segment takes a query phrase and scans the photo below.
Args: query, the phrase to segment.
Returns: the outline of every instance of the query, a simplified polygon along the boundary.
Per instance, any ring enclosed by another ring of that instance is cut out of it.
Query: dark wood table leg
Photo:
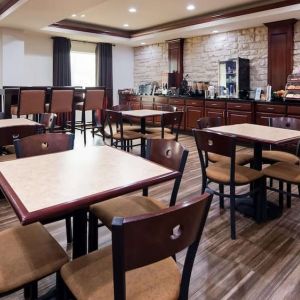
[[[145,147],[146,143],[145,142],[145,138],[142,138],[141,141],[141,157],[145,158],[146,156],[146,151]],[[146,122],[145,118],[141,118],[141,133],[144,134],[146,133]]]
[[[73,259],[80,256],[87,254],[87,211],[85,210],[79,210],[73,213],[73,219]]]

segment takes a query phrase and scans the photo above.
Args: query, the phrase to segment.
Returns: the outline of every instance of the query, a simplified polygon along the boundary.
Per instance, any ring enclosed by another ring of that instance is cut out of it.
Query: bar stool
[[[19,118],[21,117],[20,116],[24,115],[28,118],[29,115],[33,115],[33,120],[38,120],[39,113],[40,114],[41,114],[45,112],[45,101],[46,93],[45,89],[39,88],[20,88],[19,92],[18,105],[16,106],[11,106],[11,115],[15,115]]]
[[[82,119],[80,123],[76,128],[77,129],[84,132],[84,145],[86,145],[86,129],[92,129],[92,134],[94,138],[95,129],[102,130],[102,134],[104,138],[103,131],[103,112],[102,114],[103,109],[106,109],[106,87],[93,87],[95,88],[90,87],[85,89],[85,97],[83,102],[80,102],[75,105],[75,110],[78,110],[82,112]],[[86,111],[92,111],[92,122],[86,122]],[[100,112],[100,120],[96,120],[95,114],[96,110]]]
[[[57,119],[57,124],[54,129],[54,132],[63,132],[70,131],[68,124],[68,120],[71,119],[71,132],[74,133],[75,129],[75,122],[74,99],[74,88],[62,87],[56,87],[51,89],[51,94],[50,103],[46,105],[47,112],[52,113],[58,114]]]

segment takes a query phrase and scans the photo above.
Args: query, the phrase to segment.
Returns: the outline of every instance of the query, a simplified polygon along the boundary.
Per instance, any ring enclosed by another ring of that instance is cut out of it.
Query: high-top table
[[[44,130],[44,126],[43,125],[25,118],[14,118],[12,119],[0,119],[0,147],[7,145],[13,144],[13,140],[15,136],[15,138],[20,138],[38,133],[42,132]]]
[[[300,139],[300,131],[286,129],[246,123],[240,124],[215,127],[204,129],[206,131],[215,132],[227,135],[234,135],[238,139],[248,142],[252,143],[254,146],[254,162],[253,167],[258,170],[262,170],[262,149],[264,144],[281,145],[295,140]],[[267,200],[262,206],[262,220],[265,220],[267,217]],[[266,196],[263,198],[266,199]]]
[[[121,111],[122,115],[125,117],[140,119],[141,129],[141,133],[145,134],[146,132],[146,118],[149,117],[161,116],[164,114],[171,113],[168,111],[163,111],[147,109],[140,109],[142,110],[137,110]],[[145,138],[142,138],[141,141],[141,156],[144,157],[145,157]]]
[[[27,224],[39,221],[43,223],[64,218],[69,215],[73,215],[73,258],[87,253],[87,212],[90,205],[175,178],[180,174],[176,171],[171,170],[137,156],[106,146],[99,146],[63,152],[20,159],[13,161],[0,163],[0,186],[4,194],[14,209],[22,224]]]

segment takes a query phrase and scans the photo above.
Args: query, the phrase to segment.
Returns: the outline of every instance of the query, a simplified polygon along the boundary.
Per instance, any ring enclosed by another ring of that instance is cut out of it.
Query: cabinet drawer
[[[227,109],[230,110],[246,111],[250,112],[252,107],[251,103],[240,103],[232,102],[228,102],[227,105]]]
[[[141,99],[142,102],[153,102],[153,98],[154,100],[153,96],[142,96]]]
[[[165,104],[169,104],[168,103],[169,98],[167,97],[158,97],[160,96],[156,97],[155,96],[154,101],[156,103]]]
[[[277,105],[261,104],[257,104],[256,107],[256,111],[261,112],[276,113],[280,113],[284,114],[285,112],[285,106],[283,105]]]
[[[225,101],[205,101],[205,106],[209,108],[224,108],[225,110],[225,105],[226,105]]]
[[[169,104],[172,105],[184,105],[185,102],[184,99],[173,98],[169,98]]]
[[[203,107],[204,101],[202,100],[193,100],[187,99],[186,101],[186,105],[189,106],[194,106]]]
[[[287,109],[287,113],[289,116],[292,115],[300,115],[300,106],[288,106]]]
[[[141,99],[141,97],[139,96],[130,96],[128,100],[131,101],[140,101]]]

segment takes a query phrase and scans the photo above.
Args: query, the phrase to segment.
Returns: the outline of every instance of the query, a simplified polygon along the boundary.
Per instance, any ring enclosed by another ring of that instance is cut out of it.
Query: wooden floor
[[[233,241],[230,239],[229,226],[229,209],[219,210],[218,198],[214,197],[208,219],[194,265],[190,288],[190,299],[300,299],[300,200],[293,199],[291,209],[286,209],[282,217],[273,221],[258,225],[252,220],[237,213],[237,240]],[[189,136],[181,136],[180,142],[187,147],[190,151],[178,198],[179,202],[193,195],[199,193],[201,180],[199,160],[193,138]],[[0,230],[16,225],[18,221],[13,211],[5,200],[0,200]],[[68,252],[70,248],[66,243],[64,222],[58,222],[47,226],[48,230]],[[163,201],[168,201],[172,186],[171,182],[151,188],[149,194]],[[55,284],[54,277],[50,276],[40,282],[39,289],[40,295],[44,293]],[[100,248],[111,243],[109,230],[102,228],[100,232]],[[4,299],[22,299],[22,291]],[[177,258],[180,268],[184,261],[184,253],[180,253]],[[277,195],[270,192],[267,197],[276,201]],[[82,146],[81,139],[77,139],[77,147]],[[90,146],[93,141],[89,140]]]

